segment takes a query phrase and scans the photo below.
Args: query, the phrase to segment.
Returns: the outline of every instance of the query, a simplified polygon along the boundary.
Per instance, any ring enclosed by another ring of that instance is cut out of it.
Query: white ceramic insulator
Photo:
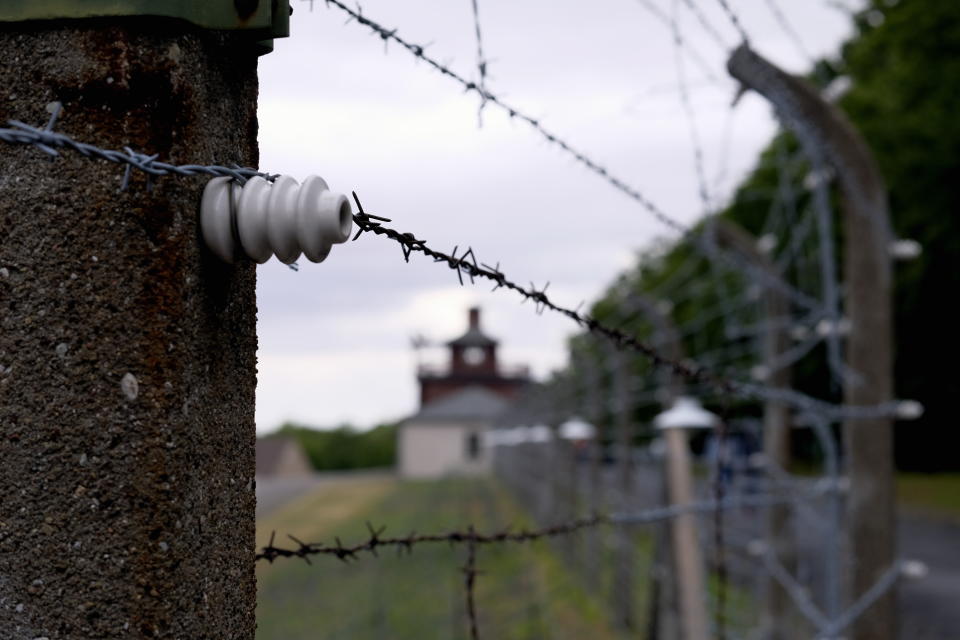
[[[768,552],[769,546],[766,541],[759,539],[753,539],[747,543],[746,552],[753,557],[762,557]]]
[[[914,400],[902,400],[897,403],[896,410],[896,417],[901,420],[916,420],[923,416],[925,409],[924,405],[918,401]]]
[[[901,574],[908,579],[921,579],[926,577],[929,573],[929,568],[927,564],[918,560],[905,560],[901,562]]]
[[[757,239],[756,244],[757,250],[764,254],[768,255],[777,247],[777,239],[775,235],[768,233]]]
[[[906,261],[916,259],[921,255],[923,250],[921,244],[915,240],[909,239],[898,239],[890,243],[890,254],[896,260]]]
[[[235,203],[239,199],[241,190],[240,186],[229,178],[215,178],[208,183],[204,190],[201,202],[201,230],[204,240],[213,253],[225,262],[233,263],[236,249],[235,235],[232,228],[231,209],[235,209]]]
[[[343,243],[349,238],[352,228],[353,216],[351,207],[345,195],[331,192],[326,182],[318,176],[309,176],[301,186],[290,176],[280,176],[272,183],[256,175],[241,187],[229,177],[213,178],[204,189],[201,205],[201,230],[206,243],[213,253],[226,262],[233,263],[238,256],[245,256],[259,263],[265,262],[273,255],[286,264],[293,263],[302,253],[309,261],[320,262],[326,258],[333,244]]]

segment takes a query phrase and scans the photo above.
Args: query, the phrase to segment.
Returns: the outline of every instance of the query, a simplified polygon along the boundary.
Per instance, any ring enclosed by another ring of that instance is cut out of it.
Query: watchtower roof
[[[481,386],[468,386],[468,387],[441,397],[427,404],[416,414],[406,420],[411,421],[446,421],[469,420],[492,420],[503,413],[509,407],[509,402],[500,395]]]
[[[497,341],[483,333],[480,327],[480,308],[474,307],[469,310],[469,325],[467,331],[462,335],[454,340],[447,342],[448,346],[455,347],[480,347],[497,346]]]

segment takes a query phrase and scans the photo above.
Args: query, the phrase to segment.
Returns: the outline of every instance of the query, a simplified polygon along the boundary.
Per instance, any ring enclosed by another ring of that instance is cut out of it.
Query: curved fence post
[[[846,342],[846,363],[856,378],[844,382],[844,401],[851,405],[879,405],[893,400],[892,360],[891,265],[889,246],[891,235],[886,191],[879,169],[865,141],[839,109],[822,98],[809,83],[785,73],[743,44],[731,55],[727,65],[732,76],[770,101],[812,159],[831,165],[836,171],[843,204],[845,309],[851,327]],[[849,419],[844,423],[844,440],[849,478],[848,520],[851,567],[850,587],[855,598],[869,589],[895,561],[895,517],[892,420],[888,417]],[[853,637],[859,640],[887,640],[896,637],[896,592],[892,588],[853,624]]]

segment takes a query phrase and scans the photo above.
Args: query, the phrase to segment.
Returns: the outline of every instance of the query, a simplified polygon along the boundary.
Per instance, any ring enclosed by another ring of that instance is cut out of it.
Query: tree
[[[286,423],[276,433],[291,436],[300,442],[314,468],[318,470],[340,470],[389,467],[395,463],[396,447],[396,424],[381,424],[367,431],[359,431],[348,425],[329,430],[322,430]]]
[[[960,190],[960,122],[956,117],[956,96],[960,94],[960,3],[931,0],[904,0],[898,3],[874,1],[870,9],[855,18],[860,34],[844,47],[840,69],[853,79],[852,87],[841,103],[873,148],[889,189],[893,225],[899,237],[917,239],[924,249],[919,259],[898,266],[895,273],[895,375],[897,396],[918,399],[927,409],[921,420],[898,427],[896,446],[898,464],[903,468],[930,470],[960,467],[960,459],[947,447],[935,445],[950,436],[941,431],[953,423],[952,406],[960,391],[960,373],[942,361],[946,355],[960,353],[960,344],[953,320],[944,310],[944,296],[960,290],[960,271],[956,267],[956,258],[960,253]]]

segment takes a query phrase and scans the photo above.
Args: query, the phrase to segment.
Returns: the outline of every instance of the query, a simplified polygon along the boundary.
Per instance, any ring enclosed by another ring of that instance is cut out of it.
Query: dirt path
[[[255,516],[259,519],[265,517],[277,509],[312,490],[321,486],[360,480],[386,478],[392,477],[392,470],[367,470],[317,473],[309,476],[282,477],[278,478],[258,477],[256,489],[257,504]]]

